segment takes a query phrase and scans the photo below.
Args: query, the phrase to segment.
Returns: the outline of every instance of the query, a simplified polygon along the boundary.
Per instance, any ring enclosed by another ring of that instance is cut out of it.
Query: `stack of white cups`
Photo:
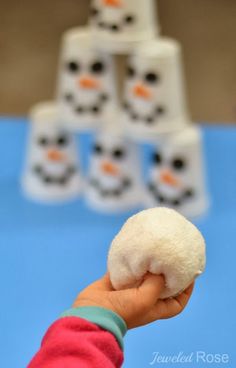
[[[76,132],[93,131],[95,136],[90,156],[90,164],[83,192],[89,206],[96,210],[110,213],[131,210],[138,206],[143,207],[165,206],[174,208],[189,217],[203,214],[208,206],[208,197],[205,183],[202,138],[199,128],[191,123],[186,100],[181,45],[174,40],[161,37],[155,0],[95,0],[91,1],[89,26],[70,30],[63,35],[58,76],[56,99],[56,123],[58,131]],[[32,197],[45,201],[70,199],[75,194],[73,186],[62,193],[56,195],[46,182],[44,191],[34,190],[40,177],[39,173],[27,165],[23,181],[25,190]],[[118,102],[117,79],[115,67],[115,58],[117,54],[127,56],[127,62],[122,100]],[[153,148],[153,153],[149,163],[147,180],[142,179],[141,168],[142,160],[139,155],[139,143],[149,143]],[[79,174],[78,189],[77,193],[81,193],[81,177]],[[48,129],[47,124],[42,124],[41,129]],[[35,139],[32,132],[30,147]]]

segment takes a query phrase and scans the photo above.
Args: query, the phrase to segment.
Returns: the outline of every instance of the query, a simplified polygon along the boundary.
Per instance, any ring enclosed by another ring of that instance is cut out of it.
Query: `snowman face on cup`
[[[112,57],[99,51],[92,49],[91,36],[89,30],[85,29],[76,29],[68,32],[64,38],[59,76],[58,96],[59,108],[59,114],[63,124],[65,124],[75,130],[83,130],[94,127],[100,120],[105,121],[111,110],[115,100],[115,88],[114,73]]]
[[[186,124],[188,114],[185,96],[181,57],[181,48],[177,42],[167,39],[157,39],[143,45],[136,49],[135,54],[128,59],[124,95],[124,118],[126,129],[130,131],[135,135],[136,133],[141,137],[149,138],[154,134],[169,133],[183,129]]]
[[[51,131],[40,129],[36,132],[35,132],[33,140],[31,143],[33,154],[31,160],[31,167],[32,173],[43,185],[52,186],[63,186],[67,185],[76,172],[76,166],[74,161],[73,163],[73,155],[74,153],[71,147],[72,144],[70,135],[63,131]]]
[[[179,208],[195,198],[196,192],[195,183],[193,180],[193,176],[194,164],[189,156],[184,151],[178,150],[170,152],[165,152],[165,150],[158,150],[153,153],[152,158],[148,188],[149,194],[153,200],[159,205],[161,205],[174,208],[178,210]]]
[[[131,164],[132,157],[128,146],[123,143],[119,138],[113,140],[99,139],[94,143],[92,152],[91,163],[90,186],[96,191],[98,196],[110,199],[119,199],[131,189],[133,185],[133,180],[130,174]]]
[[[145,67],[140,67],[130,59],[126,71],[126,95],[123,107],[130,121],[130,123],[143,125],[148,128],[157,125],[159,120],[162,119],[168,118],[168,107],[163,94],[163,85],[165,76],[160,68],[146,65]]]
[[[176,134],[172,135],[162,142],[159,148],[154,150],[150,164],[147,194],[146,200],[148,206],[162,206],[174,208],[185,216],[189,217],[193,217],[201,215],[207,210],[208,204],[208,197],[206,188],[204,164],[203,160],[202,137],[200,129],[194,125]]]
[[[91,9],[91,18],[93,26],[112,34],[118,34],[123,32],[132,30],[137,22],[137,18],[138,16],[134,8],[130,7],[128,0],[94,0]]]
[[[69,104],[74,111],[74,113],[82,116],[84,114],[90,114],[96,116],[102,113],[104,106],[109,99],[109,95],[104,84],[104,77],[107,71],[107,65],[105,61],[102,57],[94,57],[91,61],[79,59],[80,58],[68,58],[64,65],[64,72],[69,84],[68,90],[65,89],[63,96],[64,101]],[[84,94],[84,102],[79,103],[79,94]],[[89,96],[91,97],[91,103],[89,103]],[[88,103],[85,103],[87,99]],[[85,98],[86,95],[88,99]]]
[[[56,101],[45,101],[36,105],[31,109],[29,117],[31,125],[28,150],[24,172],[22,179],[22,186],[25,193],[31,199],[45,203],[59,203],[69,200],[78,196],[81,191],[83,184],[79,170],[74,137],[59,124],[58,119],[58,107]]]

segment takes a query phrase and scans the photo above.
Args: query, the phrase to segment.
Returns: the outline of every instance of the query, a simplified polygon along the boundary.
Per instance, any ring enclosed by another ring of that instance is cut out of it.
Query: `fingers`
[[[175,316],[182,312],[188,303],[189,300],[193,291],[194,286],[193,282],[186,290],[176,297],[171,299],[168,299],[158,302],[156,307],[157,313],[159,313],[160,318],[170,318]]]
[[[182,292],[191,296],[194,289],[195,283],[194,281],[187,289],[184,290],[186,291]]]
[[[178,302],[182,309],[184,309],[188,302],[192,294],[194,287],[194,283],[192,283],[188,288],[179,295],[174,299]]]
[[[143,305],[145,302],[145,305],[150,306],[154,305],[156,303],[165,287],[165,281],[164,276],[160,275],[155,275],[149,274],[151,275],[147,276],[139,288],[135,289],[137,290],[138,297],[143,301]]]

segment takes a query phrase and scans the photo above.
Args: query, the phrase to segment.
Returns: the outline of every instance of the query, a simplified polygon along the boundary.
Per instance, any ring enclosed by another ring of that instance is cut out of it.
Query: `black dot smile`
[[[99,8],[92,7],[91,12],[90,10],[91,17],[93,21],[99,28],[107,30],[113,33],[117,33],[121,32],[127,28],[125,27],[130,27],[136,23],[136,16],[133,14],[129,13],[124,15],[123,19],[122,17],[119,23],[113,23],[105,22],[102,18],[102,10],[97,9]]]
[[[164,106],[160,105],[154,108],[152,114],[148,115],[143,115],[139,114],[133,110],[131,104],[126,101],[124,101],[123,104],[123,109],[124,111],[129,117],[132,122],[142,122],[146,124],[148,126],[152,126],[158,123],[159,122],[158,120],[159,116],[162,116],[163,117],[167,112],[166,108]]]
[[[184,204],[187,200],[192,199],[195,194],[194,190],[193,189],[189,189],[183,190],[179,197],[174,198],[170,198],[161,193],[159,189],[158,190],[158,185],[153,183],[148,183],[147,186],[148,189],[157,202],[157,204],[164,204],[171,207],[177,208]]]

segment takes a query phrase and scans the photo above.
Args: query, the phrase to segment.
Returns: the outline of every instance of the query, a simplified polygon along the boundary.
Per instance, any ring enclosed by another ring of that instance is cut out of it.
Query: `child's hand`
[[[193,284],[180,295],[174,298],[165,300],[160,300],[159,297],[164,288],[165,282],[163,276],[158,276],[149,274],[145,278],[142,284],[138,288],[126,289],[128,290],[115,291],[112,287],[108,273],[102,278],[94,283],[81,292],[74,303],[74,307],[89,306],[96,306],[105,308],[111,310],[121,316],[125,321],[129,329],[148,324],[157,320],[173,317],[181,313],[186,306],[192,293],[194,284]]]

